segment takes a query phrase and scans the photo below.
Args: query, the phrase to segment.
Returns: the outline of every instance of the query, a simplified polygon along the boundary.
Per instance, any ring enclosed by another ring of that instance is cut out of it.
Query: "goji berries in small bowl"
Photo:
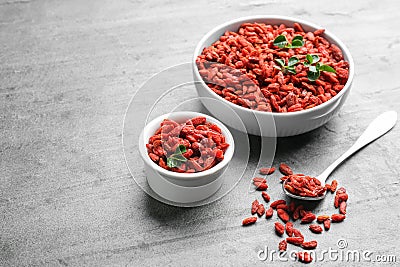
[[[223,174],[232,158],[234,151],[234,140],[230,132],[221,122],[210,116],[201,113],[185,111],[186,112],[174,112],[157,117],[146,125],[139,138],[139,150],[144,163],[148,183],[154,192],[166,199],[178,203],[190,203],[203,200],[214,194],[221,186],[223,182]]]
[[[335,35],[319,26],[302,20],[281,16],[266,15],[241,18],[217,26],[203,37],[195,49],[193,60],[193,72],[196,88],[202,102],[213,115],[228,125],[238,130],[244,122],[248,133],[258,135],[275,137],[295,135],[310,131],[326,123],[339,111],[349,94],[354,74],[354,62],[348,49]],[[228,113],[220,106],[215,104],[215,100],[221,101],[235,111],[242,121],[238,123],[232,114]]]

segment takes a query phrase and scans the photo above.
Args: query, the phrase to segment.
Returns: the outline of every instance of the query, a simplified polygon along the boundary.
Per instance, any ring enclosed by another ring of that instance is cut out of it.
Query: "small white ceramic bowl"
[[[326,123],[339,111],[349,94],[354,74],[354,63],[351,55],[347,47],[335,36],[326,29],[323,37],[330,42],[337,45],[342,51],[345,59],[350,64],[348,81],[342,90],[334,97],[328,101],[311,109],[301,111],[286,113],[265,112],[248,109],[232,103],[219,96],[208,87],[199,74],[196,63],[196,59],[201,53],[204,48],[209,46],[216,41],[227,31],[237,31],[242,24],[246,22],[257,22],[275,25],[284,24],[292,28],[294,22],[300,23],[305,31],[313,31],[324,28],[303,20],[282,16],[264,15],[266,16],[253,16],[241,18],[227,22],[214,28],[203,37],[198,44],[195,50],[192,63],[193,65],[193,74],[197,91],[205,107],[217,118],[229,126],[238,130],[242,129],[242,122],[237,121],[237,116],[230,113],[225,112],[224,105],[214,105],[216,100],[222,101],[236,112],[246,126],[247,132],[251,134],[272,137],[292,136],[310,131],[319,127]],[[210,102],[210,98],[214,100]]]
[[[234,151],[234,140],[229,130],[218,120],[205,114],[194,112],[184,111],[186,112],[176,112],[162,115],[149,122],[144,128],[139,138],[139,150],[145,166],[145,171],[149,185],[155,193],[168,200],[179,203],[189,203],[203,200],[214,194],[221,186],[223,182],[223,174],[232,158]],[[224,155],[224,159],[212,168],[201,172],[193,173],[179,173],[166,170],[162,168],[151,160],[147,152],[146,145],[149,139],[156,131],[160,127],[160,123],[167,118],[175,121],[181,123],[187,120],[198,116],[202,116],[206,117],[207,121],[216,124],[221,130],[226,139],[226,143],[230,144]]]

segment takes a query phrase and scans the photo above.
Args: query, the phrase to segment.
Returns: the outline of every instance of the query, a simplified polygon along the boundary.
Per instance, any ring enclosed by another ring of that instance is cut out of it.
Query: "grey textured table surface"
[[[307,134],[278,140],[274,163],[287,162],[297,171],[318,173],[351,145],[375,116],[388,109],[400,111],[400,21],[398,17],[400,1],[258,1],[57,1],[1,0],[0,8],[0,265],[5,266],[71,266],[90,265],[142,266],[233,265],[242,266],[276,264],[257,260],[257,252],[267,246],[274,249],[280,239],[273,232],[272,223],[263,220],[253,227],[241,228],[241,220],[249,214],[249,205],[256,195],[247,193],[248,180],[256,168],[259,140],[251,136],[252,154],[248,171],[235,189],[219,201],[197,208],[176,208],[161,203],[149,197],[136,185],[125,164],[121,141],[124,112],[135,90],[152,75],[169,66],[190,60],[195,46],[202,36],[215,25],[237,17],[255,14],[282,14],[310,20],[330,29],[348,45],[356,62],[356,75],[351,93],[341,112],[326,125]],[[398,225],[399,218],[400,131],[398,125],[394,130],[359,153],[333,174],[350,193],[348,217],[344,223],[335,225],[330,231],[318,237],[320,249],[336,246],[337,238],[347,239],[349,249],[371,251],[376,254],[400,256]],[[316,213],[331,212],[331,199],[316,207]],[[269,191],[274,199],[281,196],[278,182],[272,182]],[[276,173],[270,180],[279,179]],[[333,265],[344,265],[337,261]]]

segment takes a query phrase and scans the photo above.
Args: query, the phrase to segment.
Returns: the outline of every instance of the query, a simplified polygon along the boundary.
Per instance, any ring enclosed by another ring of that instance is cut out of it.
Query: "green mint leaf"
[[[315,72],[313,71],[309,71],[307,72],[307,76],[310,81],[314,81],[318,79],[320,75],[320,71],[319,70]],[[309,68],[313,67],[315,66],[312,66]]]
[[[299,59],[297,57],[293,56],[294,57],[289,58],[288,63],[289,68],[291,66],[293,66],[299,62]]]
[[[293,40],[291,46],[291,48],[299,48],[303,46],[304,45],[303,41],[297,40]]]
[[[171,158],[167,158],[167,166],[171,168],[177,167],[178,165],[178,163],[175,159]]]
[[[307,67],[311,66],[309,65],[311,64],[307,61],[303,62],[303,65]]]
[[[282,59],[275,59],[276,62],[279,62],[277,63],[283,67],[285,67],[285,61]]]
[[[309,69],[310,72],[317,72],[318,71],[316,67],[317,66],[310,66]]]
[[[311,64],[313,63],[313,59],[312,55],[308,54],[306,55],[306,59],[310,65]]]
[[[329,72],[336,73],[335,69],[334,69],[331,67],[327,65],[321,65],[319,68],[320,71],[325,71]]]
[[[283,35],[278,35],[280,36],[276,37],[273,44],[276,46],[278,46],[280,48],[284,48],[288,43],[288,42],[285,36]]]
[[[294,66],[289,66],[287,69],[287,71],[293,74],[296,74],[296,70],[295,70]]]
[[[292,40],[292,44],[293,42],[293,41],[298,40],[302,42],[303,42],[303,37],[299,35],[297,36],[295,36]]]
[[[318,55],[311,55],[312,59],[313,59],[313,63],[315,63],[319,61],[320,59]]]
[[[182,154],[187,152],[186,147],[184,145],[180,144],[180,146],[179,144],[175,151],[175,154]]]
[[[281,67],[274,65],[273,67],[279,70],[282,70]]]
[[[178,167],[184,162],[188,161],[187,160],[182,154],[186,152],[187,151],[185,146],[181,144],[177,147],[174,154],[170,155],[167,159],[167,166],[171,168]]]

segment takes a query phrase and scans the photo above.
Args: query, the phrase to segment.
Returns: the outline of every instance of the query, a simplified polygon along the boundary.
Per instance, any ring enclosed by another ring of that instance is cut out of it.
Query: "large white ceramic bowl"
[[[232,135],[228,129],[219,121],[212,117],[202,113],[185,111],[186,112],[176,112],[162,115],[156,118],[147,124],[143,130],[139,138],[139,151],[144,163],[147,180],[149,185],[155,193],[168,200],[178,203],[190,203],[203,200],[214,194],[221,186],[223,182],[223,177],[222,175],[228,166],[233,156],[234,150],[234,140]],[[206,117],[207,121],[218,125],[226,139],[226,143],[230,144],[224,155],[224,159],[212,168],[201,172],[193,173],[179,173],[166,170],[162,168],[151,160],[147,152],[146,145],[149,139],[156,131],[160,127],[160,123],[167,118],[175,121],[181,123],[198,116],[202,116]]]
[[[240,131],[242,123],[237,121],[237,116],[226,112],[222,105],[216,105],[214,100],[209,102],[209,99],[214,99],[225,102],[228,105],[237,113],[245,125],[248,133],[257,135],[273,137],[277,136],[279,137],[296,135],[310,131],[319,127],[326,123],[337,113],[344,103],[350,91],[354,74],[354,64],[353,59],[347,47],[335,36],[329,30],[325,30],[323,37],[332,43],[337,45],[342,51],[345,59],[350,65],[348,81],[344,87],[338,94],[328,101],[311,109],[301,111],[285,113],[265,112],[248,109],[232,103],[219,96],[210,89],[202,79],[200,75],[195,60],[205,47],[209,46],[216,41],[227,31],[237,31],[242,24],[246,22],[257,22],[275,25],[282,23],[292,28],[294,22],[300,23],[305,31],[314,31],[323,27],[314,24],[303,20],[283,16],[265,15],[263,16],[255,16],[245,17],[230,21],[216,27],[206,34],[199,42],[195,50],[192,62],[193,64],[193,74],[197,91],[205,107],[217,118],[228,125]]]

